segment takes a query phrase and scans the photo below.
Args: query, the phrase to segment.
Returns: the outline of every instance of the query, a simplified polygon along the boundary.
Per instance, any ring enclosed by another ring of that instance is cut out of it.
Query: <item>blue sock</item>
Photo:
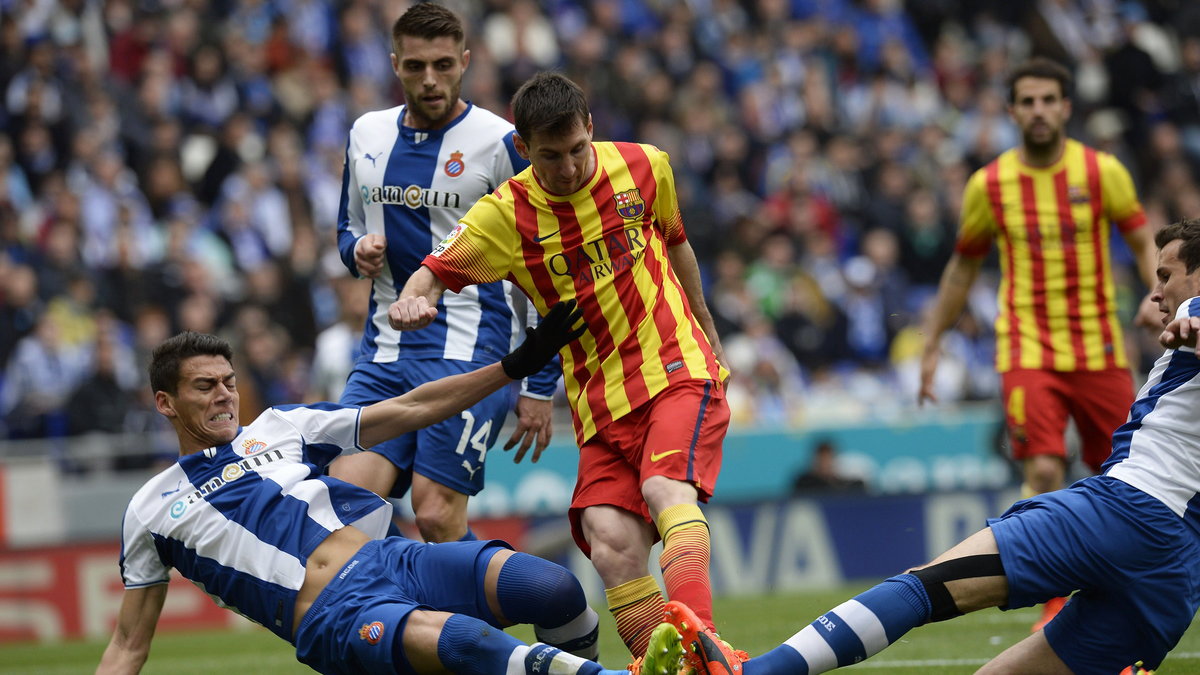
[[[397,525],[394,521],[389,520],[387,529],[386,536],[391,537],[403,537],[403,534]]]
[[[473,541],[477,541],[478,538],[468,525],[468,527],[465,534],[456,541],[464,542]]]
[[[576,577],[563,567],[535,556],[517,552],[506,561],[497,580],[497,597],[504,616],[515,623],[529,623],[534,625],[537,639],[580,657],[593,660],[598,659],[598,614],[588,606],[584,592]]]
[[[913,575],[903,574],[888,579],[828,612],[773,650],[744,664],[744,675],[773,675],[782,674],[813,675],[856,663],[879,652],[912,629],[929,622],[931,605],[922,583]]]
[[[570,655],[554,647],[540,643],[528,646],[499,629],[466,615],[452,614],[444,625],[438,640],[438,657],[447,670],[460,675],[491,675],[508,672],[509,661],[515,656],[523,659],[526,673],[532,675],[553,672],[565,675],[606,675],[618,672],[603,670],[599,664]]]

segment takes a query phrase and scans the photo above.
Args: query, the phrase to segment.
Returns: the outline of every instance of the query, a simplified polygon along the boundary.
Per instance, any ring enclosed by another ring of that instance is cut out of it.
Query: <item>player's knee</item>
[[[516,552],[505,561],[497,585],[498,598],[502,612],[511,620],[521,623],[529,623],[548,628],[558,627],[572,620],[587,609],[587,600],[581,584],[571,572],[562,566],[532,555]]]
[[[425,509],[415,514],[415,523],[424,541],[433,543],[457,541],[465,535],[467,530],[466,519],[457,517],[457,515],[448,509]]]

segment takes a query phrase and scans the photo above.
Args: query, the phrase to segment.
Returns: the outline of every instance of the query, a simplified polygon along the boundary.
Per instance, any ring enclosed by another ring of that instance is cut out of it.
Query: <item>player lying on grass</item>
[[[168,588],[168,571],[173,567],[225,606],[261,624],[296,647],[297,659],[321,672],[348,673],[614,673],[587,659],[596,657],[596,619],[575,576],[562,567],[492,541],[427,544],[397,537],[383,539],[391,510],[385,501],[365,489],[322,475],[323,467],[345,449],[365,447],[445,418],[538,369],[581,332],[581,315],[572,302],[556,305],[518,348],[496,364],[422,385],[407,394],[364,407],[329,404],[272,407],[247,426],[239,426],[239,398],[230,345],[216,336],[187,332],[171,338],[156,349],[149,369],[157,410],[171,421],[180,443],[180,460],[147,482],[132,499],[124,517],[121,568],[126,589],[112,639],[102,657],[98,673],[134,673],[144,664]],[[662,624],[644,661],[630,667],[634,673],[676,674],[681,654],[678,633]],[[531,623],[540,642],[528,647],[497,628],[515,623]]]
[[[1113,434],[1112,452],[1099,475],[1084,479],[1067,488],[1026,499],[927,565],[889,579],[828,612],[770,652],[730,668],[710,663],[708,673],[726,675],[740,665],[743,675],[809,675],[856,663],[878,652],[917,626],[989,607],[1023,608],[1078,591],[1046,627],[1005,650],[978,672],[1032,675],[1116,673],[1140,661],[1144,669],[1156,669],[1187,630],[1200,602],[1200,512],[1194,506],[1200,493],[1200,433],[1195,422],[1200,405],[1200,361],[1195,352],[1200,316],[1200,218],[1174,223],[1157,232],[1158,264],[1152,297],[1162,312],[1165,329],[1159,340],[1168,350],[1158,359],[1130,411],[1129,420]],[[666,617],[680,629],[686,649],[705,655],[719,651],[691,627],[700,621],[672,602]]]

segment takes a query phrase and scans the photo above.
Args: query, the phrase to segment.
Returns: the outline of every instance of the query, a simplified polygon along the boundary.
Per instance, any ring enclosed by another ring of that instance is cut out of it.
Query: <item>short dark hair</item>
[[[1200,218],[1191,218],[1172,223],[1159,230],[1155,236],[1155,243],[1160,250],[1176,239],[1182,241],[1179,253],[1179,259],[1184,263],[1186,271],[1189,275],[1200,266]]]
[[[190,331],[185,331],[166,340],[154,349],[149,367],[150,384],[153,392],[164,391],[173,395],[177,394],[180,375],[180,368],[183,361],[196,356],[221,356],[232,363],[233,353],[231,345],[225,340],[214,335]]]
[[[1008,100],[1010,104],[1015,103],[1016,94],[1015,89],[1018,80],[1028,77],[1056,80],[1060,86],[1060,94],[1065,98],[1071,98],[1072,76],[1069,70],[1061,64],[1051,59],[1039,56],[1030,59],[1017,66],[1010,74],[1007,81],[1008,89]]]
[[[395,22],[392,29],[393,48],[399,53],[401,38],[407,36],[431,40],[442,37],[450,37],[460,44],[465,43],[465,33],[462,20],[451,10],[443,6],[430,2],[421,2],[407,9]]]
[[[576,123],[587,124],[590,113],[586,97],[582,89],[570,79],[558,72],[547,71],[538,73],[525,82],[512,97],[511,106],[516,131],[527,144],[535,133],[564,133],[573,129]]]

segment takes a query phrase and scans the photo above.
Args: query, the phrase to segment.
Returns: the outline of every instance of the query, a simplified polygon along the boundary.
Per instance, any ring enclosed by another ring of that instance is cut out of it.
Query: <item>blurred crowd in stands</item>
[[[707,289],[735,376],[730,393],[736,425],[800,425],[809,419],[850,419],[915,405],[922,314],[952,250],[963,185],[971,172],[1018,141],[1006,114],[1005,72],[1033,52],[1058,58],[1076,73],[1072,136],[1117,155],[1133,174],[1153,227],[1200,210],[1200,4],[1183,0],[585,0],[447,0],[469,23],[470,62],[463,97],[503,115],[514,88],[535,71],[560,68],[589,91],[597,139],[649,141],[670,152],[688,232],[702,263]],[[144,370],[151,347],[181,328],[219,333],[234,341],[246,416],[274,403],[337,398],[356,347],[369,290],[347,275],[334,250],[346,132],[358,114],[402,102],[389,61],[391,24],[407,3],[376,0],[0,0],[0,411],[6,439],[147,430],[159,425]],[[943,401],[996,399],[999,387],[992,365],[995,274],[984,275],[957,330],[946,338],[939,385]],[[1125,316],[1130,318],[1142,289],[1117,238]],[[1134,361],[1143,372],[1151,338],[1131,330]]]

